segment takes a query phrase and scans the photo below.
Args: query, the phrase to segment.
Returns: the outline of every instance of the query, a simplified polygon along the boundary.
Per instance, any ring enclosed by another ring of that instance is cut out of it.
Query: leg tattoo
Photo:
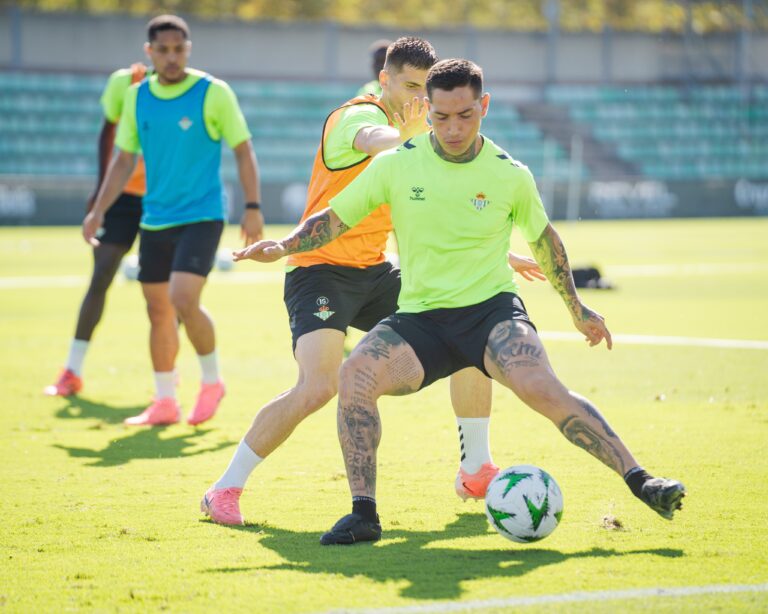
[[[624,457],[621,451],[624,447],[621,441],[596,408],[586,399],[571,392],[571,395],[583,409],[583,413],[573,414],[565,418],[559,426],[562,433],[573,444],[587,451],[607,466],[623,476],[626,471]]]

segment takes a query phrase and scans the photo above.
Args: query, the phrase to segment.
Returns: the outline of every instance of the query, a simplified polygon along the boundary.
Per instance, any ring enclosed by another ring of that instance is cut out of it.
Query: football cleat
[[[166,397],[167,398],[155,399],[151,405],[139,415],[127,418],[123,421],[127,425],[136,426],[153,425],[170,425],[178,422],[180,418],[180,406],[174,398]]]
[[[457,474],[455,484],[456,493],[461,499],[465,501],[469,498],[478,499],[484,499],[488,485],[499,472],[499,468],[494,464],[489,462],[483,464],[477,472],[473,474],[469,474],[460,468]]]
[[[640,498],[644,502],[652,509],[664,518],[669,520],[673,519],[674,512],[682,508],[682,499],[687,494],[683,484],[675,480],[664,478],[653,478],[645,481],[641,488]]]
[[[82,388],[83,383],[81,378],[69,369],[63,369],[57,380],[54,384],[47,386],[44,390],[44,394],[48,396],[69,396],[77,394]]]
[[[187,419],[188,424],[192,425],[196,425],[211,419],[217,411],[219,404],[225,393],[224,383],[220,380],[212,384],[202,384],[196,403]]]
[[[378,515],[375,522],[367,521],[359,514],[355,513],[351,513],[341,518],[332,528],[332,529],[321,536],[320,541],[321,545],[348,545],[360,542],[372,541],[378,541],[381,537],[382,531]]]
[[[216,523],[227,525],[243,525],[244,521],[239,509],[239,499],[243,489],[234,487],[219,489],[215,489],[212,486],[205,494],[201,502],[200,507],[201,511],[212,519]]]

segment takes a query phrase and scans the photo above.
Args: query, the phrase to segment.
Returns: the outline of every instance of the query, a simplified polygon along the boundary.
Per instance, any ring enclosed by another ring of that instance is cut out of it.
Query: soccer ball
[[[221,271],[230,271],[234,266],[234,262],[232,256],[232,248],[222,247],[216,251],[215,264],[217,269]]]
[[[560,522],[563,510],[563,496],[555,480],[545,471],[533,465],[517,465],[503,470],[492,480],[487,489],[485,500],[486,515],[490,524],[500,535],[514,542],[525,543],[541,540],[553,532]]]
[[[135,253],[124,257],[121,264],[122,272],[126,279],[131,280],[135,280],[138,278],[139,270],[139,257]]]

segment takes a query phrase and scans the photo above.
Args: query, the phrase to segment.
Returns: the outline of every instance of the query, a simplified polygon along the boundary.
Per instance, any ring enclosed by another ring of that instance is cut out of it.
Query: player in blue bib
[[[226,83],[186,66],[191,47],[188,25],[180,17],[165,15],[150,20],[145,50],[156,72],[126,92],[116,140],[119,151],[109,170],[93,208],[83,222],[83,235],[88,242],[98,245],[96,237],[105,215],[130,175],[140,151],[146,164],[146,192],[140,226],[139,275],[151,322],[152,359],[156,392],[154,402],[142,413],[125,421],[131,425],[156,425],[177,423],[181,415],[175,392],[175,362],[179,347],[177,315],[199,357],[203,382],[195,405],[186,421],[195,425],[212,418],[225,392],[219,372],[213,322],[199,301],[214,260],[225,218],[226,204],[220,173],[222,138],[233,149],[247,206],[241,223],[246,242],[262,237],[263,218],[259,209],[260,193],[257,164],[250,140],[251,136],[232,90]]]

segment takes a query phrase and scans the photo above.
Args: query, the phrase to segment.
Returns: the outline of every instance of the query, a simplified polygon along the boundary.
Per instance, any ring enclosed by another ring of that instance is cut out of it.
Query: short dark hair
[[[383,68],[386,58],[387,51],[392,42],[392,41],[385,39],[380,39],[375,41],[370,45],[369,50],[372,62],[372,68],[374,73],[374,77],[378,79],[378,74]]]
[[[190,36],[189,28],[185,20],[178,16],[166,14],[158,16],[150,20],[147,26],[147,36],[150,43],[154,41],[159,32],[173,30],[181,32],[186,40],[189,40]]]
[[[431,98],[432,92],[436,89],[450,91],[457,87],[470,86],[478,99],[482,94],[483,88],[483,73],[481,68],[472,61],[461,59],[447,59],[438,62],[431,67],[426,79],[426,86],[428,97]]]
[[[415,37],[400,37],[388,47],[384,69],[392,69],[399,72],[406,65],[419,69],[426,70],[432,67],[438,60],[434,47],[427,41],[423,39]]]

